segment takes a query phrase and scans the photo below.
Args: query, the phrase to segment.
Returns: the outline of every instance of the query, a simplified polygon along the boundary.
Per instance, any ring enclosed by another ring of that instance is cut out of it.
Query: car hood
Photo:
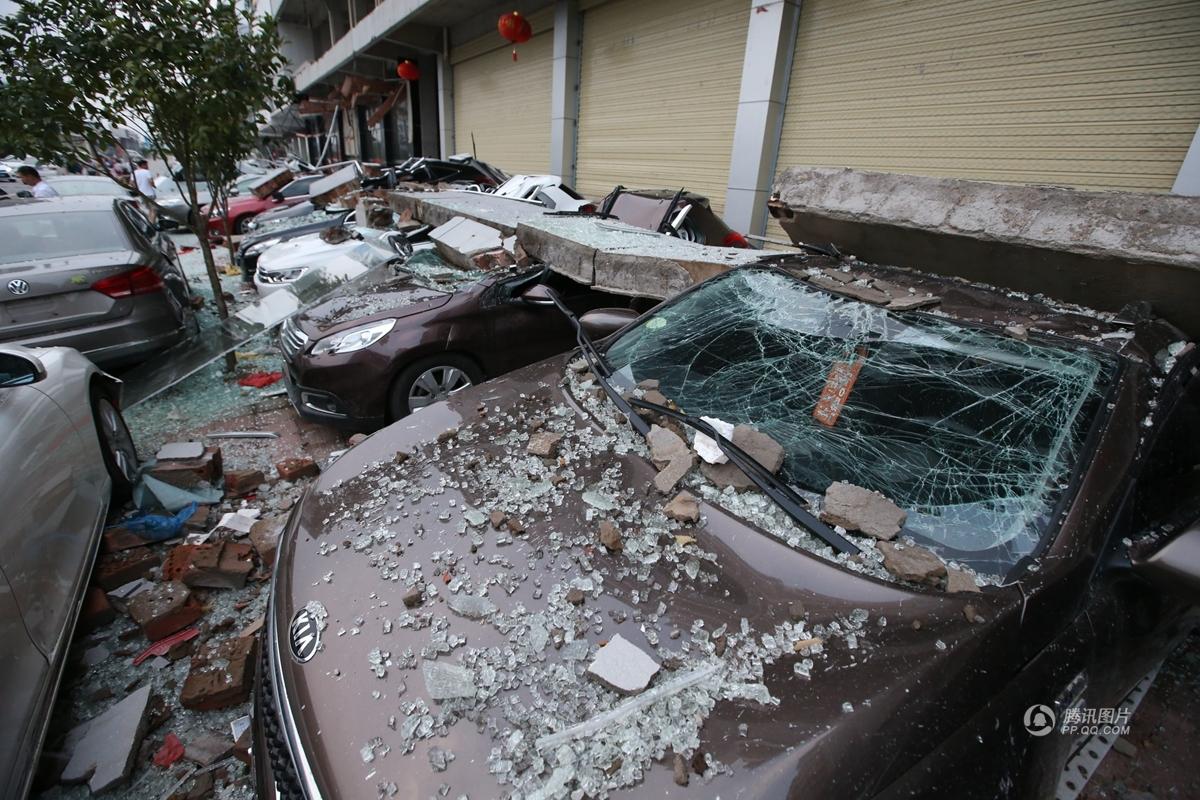
[[[308,309],[297,317],[297,324],[308,337],[313,340],[378,319],[399,318],[433,310],[445,305],[453,295],[449,292],[431,289],[418,285],[405,276],[401,276],[367,288],[353,295],[337,297]]]
[[[349,255],[361,247],[368,246],[362,240],[351,239],[335,244],[331,244],[323,240],[318,233],[289,239],[272,246],[262,253],[258,262],[258,270],[273,271],[290,269],[298,267],[322,266],[321,260],[337,255]]]
[[[625,421],[598,422],[579,403],[597,408],[596,388],[571,392],[562,386],[566,359],[559,357],[464,391],[375,433],[328,468],[293,514],[276,567],[272,627],[283,634],[278,671],[307,761],[326,797],[353,794],[364,780],[383,789],[395,783],[400,796],[427,797],[446,782],[455,795],[488,796],[545,789],[547,797],[566,796],[565,784],[595,796],[694,796],[697,782],[705,795],[856,797],[876,791],[915,764],[995,691],[1016,640],[1020,597],[1013,588],[954,596],[871,579],[796,548],[735,516],[773,505],[756,494],[737,499],[706,492],[697,527],[667,520],[644,445]],[[663,665],[649,689],[626,699],[585,676],[584,669],[617,634]],[[289,654],[288,627],[303,609],[323,625],[320,649],[303,665]],[[434,700],[430,684],[447,665],[467,669],[470,699]],[[692,793],[673,782],[672,749],[709,765],[705,776],[691,773]],[[531,431],[561,433],[557,458],[543,459],[525,452]],[[615,520],[623,537],[623,552],[610,552],[596,539],[601,520]],[[560,743],[538,739],[590,720],[597,727]],[[463,595],[488,592],[484,611],[460,608]],[[823,638],[821,654],[796,652],[796,642]],[[811,678],[796,674],[805,657],[812,657]],[[423,592],[413,608],[403,601],[416,588]],[[660,699],[630,711],[629,702]]]

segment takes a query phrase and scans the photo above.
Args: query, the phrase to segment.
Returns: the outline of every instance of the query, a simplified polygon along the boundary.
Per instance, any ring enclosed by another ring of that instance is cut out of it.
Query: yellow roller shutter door
[[[832,166],[1021,183],[1046,183],[1096,189],[1169,191],[1200,120],[1200,3],[1193,0],[944,0],[900,3],[881,0],[805,0],[802,7],[778,164]]]
[[[577,162],[577,187],[584,195],[598,199],[619,183],[631,188],[683,187],[709,197],[719,211],[724,205],[750,6],[747,0],[620,0],[589,8],[583,14]]]
[[[535,37],[518,47],[519,59],[513,62],[510,48],[496,33],[452,52],[453,72],[455,152],[471,152],[473,134],[475,151],[479,158],[511,174],[543,174],[549,171],[551,75],[553,44],[553,30],[539,31],[535,23]],[[494,45],[498,47],[478,52]]]

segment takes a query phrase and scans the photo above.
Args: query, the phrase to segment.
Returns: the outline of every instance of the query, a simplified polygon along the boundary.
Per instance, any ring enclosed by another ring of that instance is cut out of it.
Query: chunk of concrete
[[[771,437],[758,431],[751,426],[739,424],[734,427],[731,441],[774,475],[781,469],[785,455],[783,447]],[[701,470],[706,477],[718,486],[723,488],[731,486],[736,489],[747,489],[756,485],[733,463],[713,464],[701,462]]]
[[[74,742],[70,758],[61,776],[61,782],[69,784],[87,783],[93,795],[117,786],[127,780],[132,770],[143,737],[146,731],[146,718],[151,696],[151,687],[147,685],[136,691],[100,715],[77,727],[68,736],[68,740]]]
[[[562,435],[550,432],[543,431],[534,434],[530,437],[527,448],[527,452],[533,455],[541,457],[553,457],[557,452],[559,444],[562,439]]]
[[[163,445],[156,454],[156,461],[179,459],[197,459],[204,455],[205,448],[202,442],[194,441],[186,442],[171,442]]]
[[[948,568],[945,589],[946,593],[980,593],[980,589],[976,583],[973,575],[963,570]]]
[[[629,695],[636,694],[644,690],[660,669],[660,665],[642,650],[625,639],[620,634],[616,634],[601,648],[587,669],[587,675],[603,685],[619,693]]]
[[[502,234],[497,229],[463,217],[456,217],[430,232],[429,237],[434,243],[439,254],[452,264],[463,269],[473,269],[472,258],[480,254],[502,248]]]
[[[699,518],[699,506],[697,498],[687,491],[682,491],[671,500],[663,509],[666,516],[671,519],[682,522],[697,522]]]
[[[840,526],[849,531],[855,531],[883,540],[893,540],[906,522],[907,513],[881,494],[847,482],[838,481],[830,485],[825,492],[824,503],[820,518],[828,524]]]
[[[600,523],[598,537],[601,544],[610,552],[618,553],[623,550],[623,540],[619,529],[611,520],[605,520]]]
[[[1193,336],[1200,334],[1200,315],[1195,314],[1195,299],[1200,293],[1200,205],[1193,198],[1162,193],[1098,192],[1048,186],[1016,185],[822,167],[795,166],[780,173],[769,209],[794,241],[835,241],[840,249],[863,260],[918,269],[1047,296],[1103,310],[1118,311],[1134,298],[1150,301],[1157,312]]]
[[[882,540],[876,546],[883,555],[883,566],[889,573],[902,580],[934,586],[938,585],[947,575],[946,565],[932,551],[918,545],[900,545]]]

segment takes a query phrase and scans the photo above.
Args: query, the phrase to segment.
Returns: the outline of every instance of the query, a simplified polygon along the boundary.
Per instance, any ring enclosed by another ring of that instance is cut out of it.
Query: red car
[[[293,206],[308,199],[310,185],[325,176],[321,175],[310,175],[297,178],[277,192],[264,199],[252,194],[230,200],[228,206],[228,218],[218,212],[210,213],[208,220],[208,229],[210,236],[222,236],[231,232],[235,234],[245,234],[249,221],[259,214],[281,206]]]

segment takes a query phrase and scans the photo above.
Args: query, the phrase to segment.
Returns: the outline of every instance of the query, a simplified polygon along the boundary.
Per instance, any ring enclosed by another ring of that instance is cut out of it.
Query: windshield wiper
[[[805,508],[806,502],[789,486],[764,467],[760,463],[702,419],[662,405],[633,398],[630,402],[635,407],[655,412],[689,426],[713,439],[732,464],[736,466],[793,519],[839,552],[857,554],[861,552],[858,547],[824,523]]]
[[[562,301],[557,292],[547,286],[547,291],[554,303],[573,325],[579,347],[593,374],[607,395],[643,437],[649,434],[650,424],[634,410],[634,406],[661,414],[691,427],[711,437],[731,462],[740,469],[769,497],[800,525],[841,553],[859,554],[860,549],[820,520],[805,508],[805,502],[792,489],[731,441],[721,435],[707,423],[697,417],[657,404],[637,399],[628,400],[613,388],[608,379],[613,373],[610,365],[583,328],[577,317]]]
[[[634,428],[644,437],[650,433],[650,425],[634,411],[627,400],[613,388],[608,379],[612,372],[607,360],[595,345],[580,323],[578,318],[563,302],[558,294],[553,288],[546,286],[547,292],[557,307],[567,318],[575,329],[577,343],[594,376],[610,399],[629,419]]]

